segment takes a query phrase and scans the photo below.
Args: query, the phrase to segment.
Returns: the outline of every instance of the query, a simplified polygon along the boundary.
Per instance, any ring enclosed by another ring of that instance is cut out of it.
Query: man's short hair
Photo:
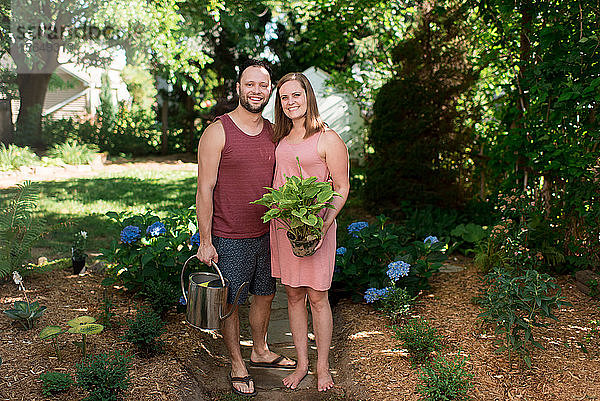
[[[246,61],[242,62],[239,66],[239,68],[237,78],[237,83],[241,83],[241,77],[243,73],[247,68],[255,66],[260,67],[266,69],[268,73],[270,78],[272,73],[270,65],[265,61],[264,60],[252,59],[247,59]]]

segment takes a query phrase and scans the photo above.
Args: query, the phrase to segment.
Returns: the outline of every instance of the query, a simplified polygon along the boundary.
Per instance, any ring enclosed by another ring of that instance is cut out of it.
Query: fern
[[[7,207],[0,212],[0,279],[4,278],[11,272],[15,270],[22,270],[24,261],[30,256],[31,247],[41,238],[45,223],[43,219],[33,217],[33,211],[36,207],[37,195],[37,186],[28,181],[23,182],[25,183],[17,185],[17,190]]]

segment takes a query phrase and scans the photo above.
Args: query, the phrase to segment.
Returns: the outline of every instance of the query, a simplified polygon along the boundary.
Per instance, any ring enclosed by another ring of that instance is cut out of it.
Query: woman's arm
[[[349,192],[350,187],[349,180],[349,159],[347,147],[342,139],[335,131],[328,129],[322,134],[317,147],[319,155],[324,159],[330,172],[333,183],[333,188],[340,196],[334,197],[331,203],[335,209],[327,209],[324,218],[323,235],[325,235],[333,223],[336,217],[346,202]]]

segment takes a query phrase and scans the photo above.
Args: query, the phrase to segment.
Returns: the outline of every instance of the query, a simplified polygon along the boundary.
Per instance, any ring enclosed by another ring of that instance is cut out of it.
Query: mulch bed
[[[591,319],[600,319],[600,304],[576,290],[573,279],[566,277],[558,279],[564,295],[574,306],[558,311],[559,322],[552,322],[549,328],[536,330],[537,338],[547,350],[535,352],[531,370],[516,361],[509,363],[506,354],[495,354],[494,336],[490,329],[481,326],[477,319],[478,307],[471,300],[478,293],[480,275],[467,259],[454,264],[469,263],[469,268],[463,272],[439,274],[432,282],[433,289],[422,297],[412,314],[430,321],[445,337],[444,355],[468,355],[468,368],[474,375],[472,394],[473,400],[587,400],[600,399],[600,363],[598,342],[586,343],[582,340],[589,329]],[[56,359],[51,344],[38,339],[38,332],[48,324],[66,325],[67,321],[81,315],[97,316],[101,314],[103,291],[101,275],[89,274],[74,277],[68,270],[55,270],[45,274],[27,277],[24,282],[31,300],[37,300],[49,308],[34,330],[25,331],[6,317],[0,316],[0,355],[4,359],[0,369],[0,400],[44,400],[38,374],[50,370],[74,373],[76,364],[81,360],[81,351],[71,343],[77,336],[63,334],[59,341],[63,348],[63,361]],[[133,317],[141,302],[110,288],[117,325],[98,335],[89,337],[90,352],[95,354],[120,349],[134,354],[131,385],[127,393],[127,400],[213,400],[221,398],[227,384],[215,366],[223,367],[227,364],[220,340],[183,324],[184,314],[173,312],[167,316],[166,332],[161,338],[165,343],[165,352],[149,359],[135,355],[135,349],[120,338],[126,328],[126,319]],[[334,337],[332,353],[332,367],[337,373],[336,383],[344,397],[335,396],[331,400],[419,400],[415,390],[419,382],[418,370],[411,368],[405,352],[398,349],[388,319],[368,305],[341,301],[334,310]],[[0,284],[0,309],[6,310],[23,297],[11,280]],[[74,386],[69,392],[53,399],[66,401],[81,399],[85,394]],[[585,343],[588,352],[584,353],[580,343]]]
[[[600,352],[598,340],[588,343],[583,339],[589,331],[591,319],[600,319],[600,303],[575,289],[574,278],[562,277],[558,280],[564,296],[574,306],[557,311],[558,322],[550,321],[550,328],[538,328],[534,333],[546,350],[534,352],[532,369],[514,359],[510,364],[506,353],[496,355],[493,331],[481,325],[477,319],[479,309],[471,300],[479,293],[481,275],[468,259],[463,261],[469,269],[456,273],[441,273],[433,280],[431,292],[421,297],[422,302],[414,309],[413,315],[425,318],[445,336],[445,349],[442,354],[453,356],[459,353],[468,357],[468,368],[474,376],[471,396],[476,400],[585,400],[600,399]],[[338,358],[351,369],[344,369],[341,383],[350,389],[347,393],[358,399],[371,400],[419,400],[415,390],[419,382],[418,370],[411,368],[405,352],[399,350],[388,319],[366,304],[354,304],[345,302],[337,310],[335,327],[341,327],[336,338]]]
[[[65,270],[55,270],[46,274],[27,277],[24,282],[30,301],[36,300],[49,308],[33,330],[24,331],[18,323],[0,315],[0,355],[3,360],[0,370],[0,400],[44,400],[39,374],[51,370],[75,374],[75,365],[81,361],[81,352],[71,341],[80,340],[80,336],[66,333],[58,337],[62,350],[62,361],[58,360],[50,343],[38,339],[39,330],[48,325],[59,325],[66,327],[69,320],[82,315],[97,317],[101,315],[104,290],[101,275],[87,274],[76,276]],[[142,303],[125,295],[122,291],[112,289],[110,293],[116,315],[113,319],[114,326],[97,335],[88,336],[88,353],[93,354],[119,349],[134,355],[131,373],[131,385],[127,393],[127,400],[197,400],[209,399],[206,389],[198,388],[198,382],[193,376],[196,372],[189,372],[187,361],[193,358],[198,359],[197,350],[207,335],[191,329],[183,323],[184,314],[172,312],[166,318],[166,333],[160,337],[164,344],[164,352],[151,358],[143,358],[136,354],[134,347],[120,338],[127,328],[126,320],[134,317],[137,309]],[[22,300],[22,293],[12,281],[0,284],[0,310],[9,309],[15,300]],[[70,401],[81,399],[85,395],[81,389],[73,386],[69,392],[50,399]]]

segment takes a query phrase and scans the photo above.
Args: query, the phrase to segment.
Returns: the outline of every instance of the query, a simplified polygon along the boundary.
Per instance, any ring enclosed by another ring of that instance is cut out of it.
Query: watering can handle
[[[184,279],[185,275],[184,275],[186,267],[192,259],[197,258],[197,255],[194,254],[187,259],[183,266],[180,277],[180,282],[183,295],[187,305],[188,300],[185,289]],[[221,280],[222,286],[225,287],[225,283],[224,279],[220,270],[214,261],[211,260],[211,264],[213,268],[217,271]],[[239,295],[239,290],[238,292],[238,297]],[[236,303],[237,301],[237,296],[236,298]]]

